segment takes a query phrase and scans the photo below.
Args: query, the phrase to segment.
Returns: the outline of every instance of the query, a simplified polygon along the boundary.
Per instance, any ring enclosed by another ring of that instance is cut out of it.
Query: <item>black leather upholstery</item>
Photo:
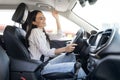
[[[23,80],[20,78],[24,76],[25,79],[28,80],[41,80],[38,78],[42,78],[40,76],[40,71],[42,62],[41,61],[31,60],[30,57],[29,52],[24,43],[25,43],[25,31],[23,29],[13,26],[7,26],[5,30],[4,31],[4,40],[6,47],[6,51],[8,55],[10,58],[11,63],[10,68],[11,74],[9,75],[11,75],[10,79],[13,80],[20,80],[18,79]]]
[[[41,61],[31,60],[30,57],[29,52],[26,46],[25,45],[25,37],[26,33],[23,29],[16,26],[6,26],[5,31],[4,29],[3,37],[6,48],[6,51],[8,55],[10,58],[10,80],[24,80],[22,79],[27,80],[41,80],[40,71],[39,69],[42,69],[40,68],[41,66],[42,61],[41,63]],[[23,3],[21,3],[17,8],[12,18],[12,20],[20,24],[23,24],[26,19],[27,19],[27,15],[25,14],[29,12],[28,11],[26,7],[28,7]],[[25,15],[26,17],[24,17]],[[1,66],[0,68],[1,70]]]
[[[3,36],[6,47],[7,54],[12,57],[18,59],[30,59],[28,50],[26,49],[25,44],[25,38],[26,32],[22,29],[15,26],[7,26],[4,31],[4,35]],[[27,19],[27,18],[29,11],[27,5],[24,3],[20,3],[17,8],[12,18],[12,20],[20,24],[23,24]]]
[[[4,31],[4,35],[3,35],[6,47],[7,54],[12,57],[16,59],[22,59],[27,60],[25,59],[30,59],[29,53],[26,47],[25,46],[25,38],[26,32],[20,28],[13,26],[7,26],[5,30]]]
[[[88,77],[89,79],[87,80],[120,80],[120,55],[112,55],[108,56],[100,60],[99,63],[98,62],[96,67]]]
[[[4,31],[4,35],[3,36],[7,53],[10,57],[17,59],[25,59],[23,60],[27,59],[30,59],[29,53],[25,45],[25,38],[26,32],[22,29],[15,26],[7,26]],[[24,24],[24,23],[27,19],[29,11],[27,5],[24,3],[20,3],[17,8],[12,18],[12,20],[20,24]]]
[[[5,49],[2,49],[1,45],[0,48],[0,80],[9,80],[9,59],[7,55],[4,50]]]
[[[28,12],[29,13],[27,5],[24,3],[20,3],[22,4],[19,4],[12,18],[13,21],[18,22],[16,23],[24,24],[28,16]]]
[[[4,35],[0,35],[0,44],[2,47],[2,48],[6,50],[5,48],[3,36]]]

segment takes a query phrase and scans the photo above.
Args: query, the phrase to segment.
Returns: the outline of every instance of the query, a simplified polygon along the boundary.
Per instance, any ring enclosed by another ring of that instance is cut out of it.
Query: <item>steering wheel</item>
[[[80,39],[83,39],[85,37],[85,33],[84,29],[79,29],[77,33],[76,34],[76,35],[71,42],[72,43],[76,43],[77,45],[77,41]]]
[[[79,29],[77,33],[76,34],[76,35],[71,42],[72,43],[78,44],[77,45],[74,50],[73,52],[78,52],[79,49],[80,51],[83,45],[82,42],[83,44],[83,40],[86,36],[85,37],[85,32],[83,28]],[[66,53],[67,56],[69,53]],[[71,53],[71,52],[70,51],[70,53]]]
[[[76,48],[71,52],[74,52],[76,58],[76,62],[77,61],[81,63],[83,68],[86,70],[86,66],[89,53],[88,55],[88,51],[90,51],[86,49],[90,49],[87,47],[89,46],[86,40],[87,38],[86,31],[85,33],[84,29],[79,29],[77,33],[76,34],[76,35],[71,42],[72,43],[74,43],[78,45],[74,47]],[[69,55],[71,53],[66,53],[66,55]]]

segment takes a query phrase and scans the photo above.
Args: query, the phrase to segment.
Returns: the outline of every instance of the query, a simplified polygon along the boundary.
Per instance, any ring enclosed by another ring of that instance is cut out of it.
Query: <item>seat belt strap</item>
[[[46,56],[42,55],[40,58],[40,61],[44,62],[44,57]]]

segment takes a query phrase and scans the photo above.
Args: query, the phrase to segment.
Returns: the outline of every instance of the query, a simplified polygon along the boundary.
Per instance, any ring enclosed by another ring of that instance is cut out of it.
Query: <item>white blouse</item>
[[[35,29],[32,29],[31,33],[28,40],[29,40],[29,46],[28,50],[30,51],[30,55],[31,59],[40,60],[40,58],[43,54],[45,56],[44,61],[48,60],[50,56],[51,57],[54,57],[55,55],[55,48],[50,49],[50,47],[49,43],[46,39],[45,33],[44,33],[42,29],[38,28],[33,28]],[[60,38],[61,36],[62,38],[62,34],[61,30],[59,31],[58,32],[56,35],[52,34],[48,34],[51,40]]]

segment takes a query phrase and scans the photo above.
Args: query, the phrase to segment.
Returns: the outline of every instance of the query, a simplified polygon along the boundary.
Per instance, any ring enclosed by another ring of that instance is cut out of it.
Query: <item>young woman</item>
[[[61,37],[62,34],[60,25],[59,20],[58,14],[57,11],[53,11],[52,14],[54,17],[56,21],[57,25],[57,34],[55,35],[50,35],[46,33],[44,28],[46,25],[46,19],[44,15],[41,11],[35,10],[31,12],[29,16],[28,23],[28,27],[29,25],[27,33],[26,38],[28,42],[29,47],[28,48],[30,52],[30,55],[31,59],[40,60],[40,59],[42,56],[42,55],[44,56],[44,60],[42,61],[46,61],[50,58],[48,57],[53,57],[62,53],[67,52],[72,52],[74,49],[76,45],[77,44],[72,44],[68,45],[65,47],[60,48],[56,49],[54,48],[50,49],[50,45],[49,43],[51,39],[55,39]]]
[[[45,21],[46,19],[44,15],[41,11],[35,10],[31,12],[29,16],[28,23],[29,23],[28,25],[29,27],[27,33],[26,38],[28,42],[28,48],[30,52],[30,55],[31,59],[40,60],[45,62],[46,61],[50,58],[48,57],[53,57],[57,55],[60,55],[56,57],[51,60],[50,59],[48,64],[47,62],[47,64],[44,68],[43,73],[45,69],[51,68],[51,65],[58,64],[56,63],[71,62],[76,62],[76,59],[73,53],[69,53],[69,55],[65,55],[65,53],[70,52],[72,52],[75,48],[76,44],[70,44],[65,47],[59,48],[58,49],[52,48],[51,50],[50,46],[49,41],[50,43],[50,39],[54,39],[60,37],[61,37],[62,33],[61,35],[61,29],[59,21],[59,19],[57,11],[53,11],[52,14],[54,17],[56,21],[57,25],[57,34],[55,35],[50,35],[46,34],[44,27],[46,26],[46,22]],[[78,76],[78,78],[82,78],[82,77],[86,76],[86,75],[82,68],[80,68]],[[44,59],[43,57],[44,55]],[[61,54],[62,53],[64,54]]]

